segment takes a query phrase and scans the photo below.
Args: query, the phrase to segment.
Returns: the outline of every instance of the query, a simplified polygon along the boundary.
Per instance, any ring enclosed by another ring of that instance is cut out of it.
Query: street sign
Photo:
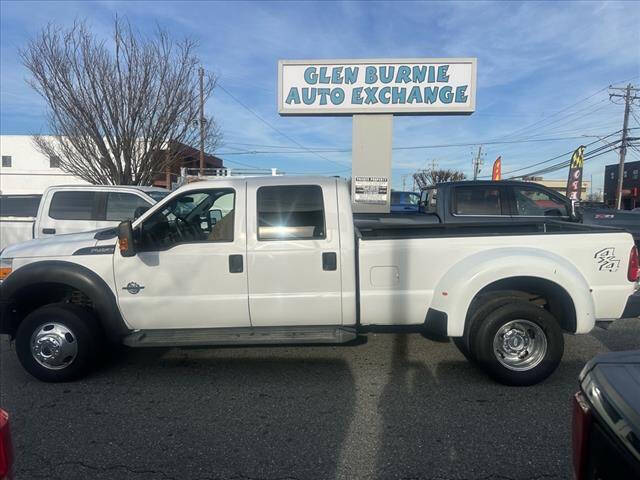
[[[278,110],[280,115],[346,115],[375,113],[401,115],[450,114],[470,114],[475,110],[476,58],[414,58],[410,59],[290,60],[280,60],[278,67]]]

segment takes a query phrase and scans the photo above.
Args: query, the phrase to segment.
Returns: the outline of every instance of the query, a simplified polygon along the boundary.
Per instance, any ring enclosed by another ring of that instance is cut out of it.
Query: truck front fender
[[[569,295],[574,306],[576,317],[575,333],[587,333],[595,326],[595,306],[587,281],[577,268],[567,260],[555,254],[539,249],[527,247],[513,247],[492,249],[470,255],[457,263],[447,271],[436,286],[430,308],[446,314],[447,336],[463,336],[467,314],[472,301],[482,290],[496,281],[519,277],[525,277],[550,281]]]
[[[14,271],[0,286],[0,333],[6,333],[13,334],[12,327],[14,323],[13,314],[13,307],[23,291],[34,286],[52,284],[65,285],[80,291],[92,301],[99,321],[110,340],[118,341],[125,335],[130,332],[121,315],[113,292],[101,277],[91,270],[78,264],[64,261],[56,261],[49,260],[30,263]]]

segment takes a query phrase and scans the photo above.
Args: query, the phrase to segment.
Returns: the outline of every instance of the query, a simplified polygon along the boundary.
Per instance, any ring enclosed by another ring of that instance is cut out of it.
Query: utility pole
[[[639,90],[633,87],[629,83],[626,88],[618,88],[610,87],[610,90],[621,90],[625,92],[624,94],[620,94],[610,93],[610,98],[617,97],[624,98],[625,102],[625,106],[620,153],[620,158],[618,172],[618,182],[616,196],[616,208],[621,210],[622,204],[622,194],[624,174],[624,165],[626,154],[627,145],[628,117],[629,119],[630,106],[633,100],[640,98],[634,94]]]
[[[481,169],[483,161],[481,156],[482,152],[482,145],[480,145],[478,149],[477,155],[473,161],[472,162],[473,167],[474,175],[473,179],[476,180]]]
[[[203,84],[204,80],[204,70],[201,66],[198,71],[199,75],[199,90],[200,94],[199,115],[200,139],[199,166],[199,172],[200,176],[204,175],[205,162],[204,157],[204,144],[205,130],[204,107],[204,88]]]

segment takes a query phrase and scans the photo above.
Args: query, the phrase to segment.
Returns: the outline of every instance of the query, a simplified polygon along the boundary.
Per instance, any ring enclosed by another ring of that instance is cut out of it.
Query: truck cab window
[[[163,208],[152,215],[143,222],[136,231],[136,240],[141,251],[154,251],[165,250],[181,243],[206,242],[233,242],[234,228],[235,190],[226,188],[187,192],[165,204]]]
[[[516,205],[517,215],[522,216],[539,216],[562,217],[569,217],[569,212],[567,204],[543,191],[534,188],[526,187],[515,187],[514,192]]]
[[[459,215],[469,215],[498,216],[502,215],[501,202],[501,194],[500,189],[494,187],[474,186],[468,187],[456,187],[454,191],[454,214]]]
[[[0,195],[0,217],[8,217],[12,216],[19,217],[36,217],[41,197],[41,195]]]
[[[400,192],[391,192],[391,204],[401,204],[414,205],[418,205],[420,200],[420,195],[414,192],[407,192],[404,191]]]
[[[60,191],[53,194],[49,210],[49,216],[54,219],[61,220],[96,220],[98,217],[97,212],[96,191]]]
[[[270,186],[260,187],[257,192],[258,240],[264,240],[319,239],[326,238],[322,188],[317,185],[294,185],[290,186]]]
[[[420,197],[420,205],[423,209],[424,212],[437,212],[437,188],[429,188],[422,191]]]
[[[118,221],[134,219],[134,213],[138,207],[150,207],[149,203],[141,197],[137,195],[129,193],[113,192],[108,193],[106,209],[106,221]]]

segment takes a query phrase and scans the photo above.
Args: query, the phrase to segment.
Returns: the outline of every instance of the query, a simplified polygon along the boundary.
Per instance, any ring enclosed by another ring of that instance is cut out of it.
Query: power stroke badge
[[[620,259],[615,256],[615,248],[609,247],[601,250],[595,253],[594,257],[596,260],[596,265],[600,271],[616,272],[620,265]]]

